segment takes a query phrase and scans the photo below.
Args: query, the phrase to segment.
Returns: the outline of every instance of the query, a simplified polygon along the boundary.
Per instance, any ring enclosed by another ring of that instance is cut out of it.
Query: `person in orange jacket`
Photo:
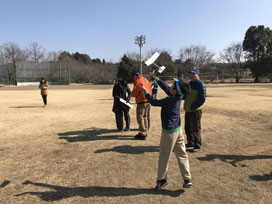
[[[137,116],[137,122],[139,126],[139,132],[135,137],[135,139],[144,140],[145,140],[147,136],[148,126],[148,117],[147,119],[149,108],[150,110],[150,104],[148,100],[146,98],[144,94],[140,89],[140,86],[142,86],[146,87],[146,89],[151,95],[151,84],[144,76],[137,72],[133,72],[132,74],[134,81],[134,86],[132,91],[131,96],[136,98],[135,99],[137,104],[136,114]]]

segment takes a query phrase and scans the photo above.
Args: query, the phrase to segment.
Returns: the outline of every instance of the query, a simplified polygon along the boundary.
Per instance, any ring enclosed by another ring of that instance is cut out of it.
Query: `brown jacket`
[[[48,87],[49,87],[47,82],[45,83],[40,83],[39,87],[41,90],[41,95],[48,95]]]

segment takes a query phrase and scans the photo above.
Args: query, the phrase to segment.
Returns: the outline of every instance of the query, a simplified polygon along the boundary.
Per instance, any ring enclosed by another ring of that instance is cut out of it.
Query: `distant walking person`
[[[47,103],[48,88],[49,86],[47,82],[44,78],[41,78],[40,82],[39,87],[41,90],[41,94],[43,99],[44,105],[43,107],[46,107]]]
[[[118,131],[123,132],[123,114],[125,119],[126,124],[125,131],[130,131],[130,121],[129,108],[120,102],[120,98],[124,99],[128,103],[131,97],[131,91],[127,84],[127,81],[125,80],[120,80],[114,85],[112,94],[114,98],[114,102],[112,111],[115,113],[116,121],[116,123]]]
[[[158,91],[158,85],[156,81],[154,80],[152,84],[152,88],[151,86],[152,90],[152,97],[156,99]]]
[[[200,73],[198,69],[194,69],[194,70],[189,71],[190,83],[191,90],[187,96],[186,96],[184,104],[185,116],[185,130],[187,137],[187,141],[186,148],[188,148],[193,147],[193,151],[196,152],[200,150],[201,146],[201,124],[202,110],[202,106],[204,103],[206,99],[206,87],[204,83],[199,79],[199,75]]]

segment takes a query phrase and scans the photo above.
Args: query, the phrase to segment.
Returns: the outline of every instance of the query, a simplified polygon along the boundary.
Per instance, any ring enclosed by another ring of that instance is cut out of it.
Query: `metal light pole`
[[[144,35],[139,35],[141,36],[136,36],[135,39],[135,44],[139,45],[140,49],[140,72],[142,75],[142,54],[141,50],[146,41],[146,36]]]

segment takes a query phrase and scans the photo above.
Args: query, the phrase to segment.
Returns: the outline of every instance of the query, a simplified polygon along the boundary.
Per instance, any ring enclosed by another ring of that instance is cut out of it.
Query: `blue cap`
[[[139,76],[141,74],[138,72],[132,72],[132,76],[134,79],[135,76]]]
[[[197,69],[190,70],[188,73],[200,74],[199,70],[196,68]]]

